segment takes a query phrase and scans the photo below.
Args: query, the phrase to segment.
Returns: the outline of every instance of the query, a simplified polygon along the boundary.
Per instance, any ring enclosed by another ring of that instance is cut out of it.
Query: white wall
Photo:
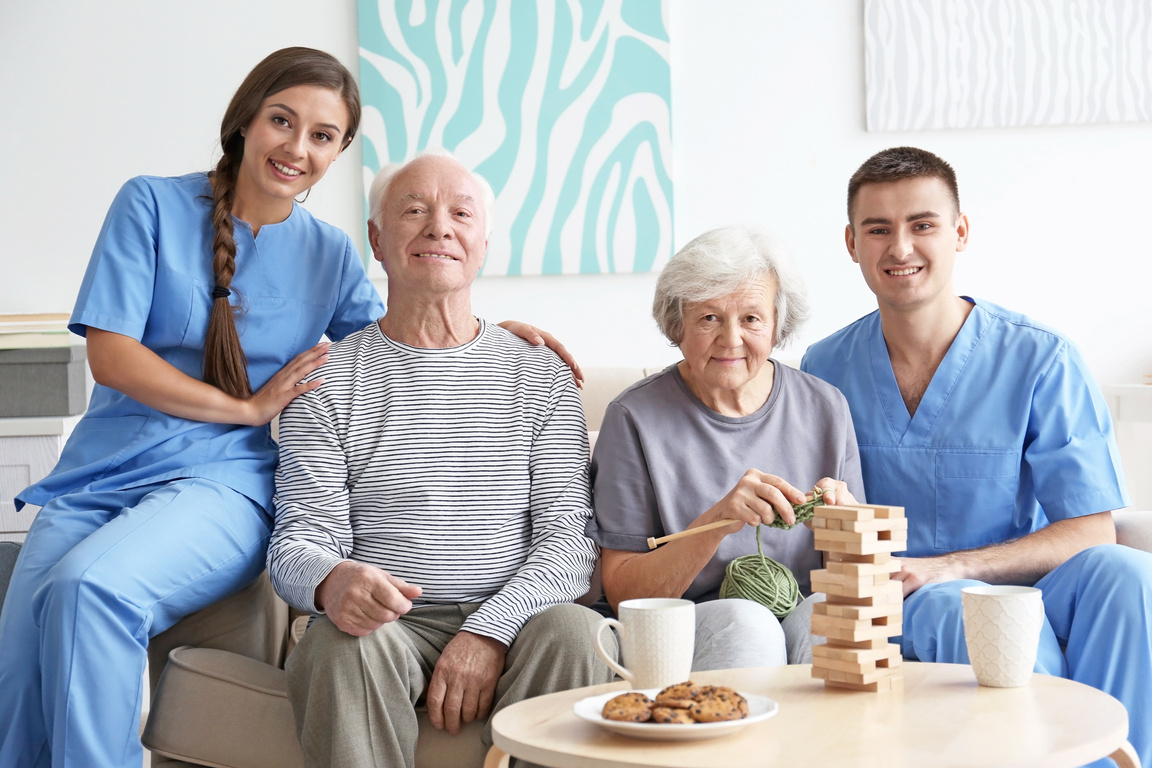
[[[778,231],[802,262],[816,299],[813,320],[786,357],[795,357],[811,342],[871,309],[871,298],[842,248],[845,180],[863,159],[882,147],[910,142],[937,151],[959,169],[963,205],[972,219],[972,241],[958,268],[956,289],[1011,306],[1062,329],[1078,343],[1101,382],[1133,382],[1152,370],[1152,312],[1147,310],[1146,286],[1152,283],[1152,250],[1144,223],[1152,197],[1152,125],[1139,124],[895,133],[865,132],[861,0],[671,2],[676,245],[712,226],[733,221],[760,222]],[[0,134],[7,149],[8,182],[0,186],[0,312],[69,311],[106,208],[122,181],[137,173],[174,174],[209,167],[215,158],[219,119],[234,88],[253,63],[278,46],[303,43],[331,51],[356,70],[355,0],[203,0],[193,3],[110,0],[70,4],[66,15],[54,3],[5,3],[0,10]],[[525,318],[557,333],[586,365],[654,364],[676,359],[647,316],[654,275],[482,279],[475,290],[477,311],[492,318]],[[363,216],[357,141],[312,194],[307,207],[358,237]]]
[[[1147,292],[1152,280],[1152,252],[1146,223],[1152,195],[1152,125],[1138,124],[886,133],[864,131],[862,0],[714,0],[671,0],[676,246],[710,227],[738,220],[768,225],[793,247],[815,295],[813,320],[784,357],[798,357],[806,345],[872,309],[871,297],[843,248],[844,192],[848,176],[874,150],[905,143],[923,146],[950,160],[958,170],[963,205],[972,220],[972,240],[957,269],[957,289],[1025,312],[1066,332],[1079,346],[1103,383],[1137,382],[1152,369],[1152,319]],[[219,119],[232,92],[249,68],[270,50],[293,43],[325,48],[356,70],[356,0],[201,0],[195,3],[107,0],[101,3],[70,3],[66,14],[54,3],[4,3],[0,10],[0,131],[6,151],[7,182],[0,186],[0,312],[69,311],[107,205],[123,180],[138,173],[173,174],[209,167],[214,160]],[[677,359],[647,316],[654,275],[482,278],[474,291],[477,313],[496,319],[517,318],[535,323],[557,334],[586,366],[657,364]],[[358,237],[363,218],[357,141],[312,194],[307,207]]]

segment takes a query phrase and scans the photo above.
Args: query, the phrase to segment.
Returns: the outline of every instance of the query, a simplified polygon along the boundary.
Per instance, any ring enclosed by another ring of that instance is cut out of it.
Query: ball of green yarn
[[[761,550],[760,554],[741,556],[729,562],[719,593],[721,598],[742,598],[757,602],[765,606],[779,619],[786,617],[795,607],[799,600],[799,589],[797,581],[790,570],[778,562],[764,556]],[[760,550],[759,525],[757,531],[757,545]]]
[[[760,526],[756,526],[756,537],[758,554],[739,557],[728,563],[719,594],[720,598],[740,598],[755,601],[765,606],[779,619],[786,617],[799,602],[799,587],[794,575],[786,566],[763,555],[760,534]],[[796,523],[803,523],[814,515],[814,507],[822,504],[823,489],[815,488],[812,501],[792,505],[796,515]],[[785,524],[777,517],[769,526],[789,530],[794,526]]]

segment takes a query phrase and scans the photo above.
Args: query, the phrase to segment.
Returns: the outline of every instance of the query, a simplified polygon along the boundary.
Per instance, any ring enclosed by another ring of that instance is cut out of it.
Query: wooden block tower
[[[811,623],[812,633],[827,637],[827,644],[813,647],[812,675],[825,681],[826,687],[871,691],[884,691],[902,688],[901,647],[887,639],[902,633],[902,584],[890,578],[899,568],[899,562],[891,554],[906,549],[907,523],[902,507],[861,505],[857,506],[816,506],[812,520],[816,549],[826,552],[826,568],[811,572],[811,590],[826,593],[827,600],[814,606]]]

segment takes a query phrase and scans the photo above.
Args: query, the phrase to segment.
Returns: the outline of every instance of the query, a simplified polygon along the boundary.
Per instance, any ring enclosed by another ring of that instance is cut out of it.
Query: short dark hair
[[[911,178],[935,178],[943,182],[951,195],[956,215],[960,212],[958,188],[955,172],[949,164],[937,155],[922,149],[906,146],[886,149],[873,155],[858,168],[849,181],[847,200],[847,209],[850,227],[852,223],[853,206],[860,188],[865,184],[890,182]]]

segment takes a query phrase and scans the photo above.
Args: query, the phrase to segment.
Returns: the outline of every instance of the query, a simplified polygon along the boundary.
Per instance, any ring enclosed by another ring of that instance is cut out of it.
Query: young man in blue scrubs
[[[1047,618],[1042,634],[1036,671],[1071,678],[1108,692],[1126,705],[1130,720],[1129,738],[1146,766],[1152,763],[1152,554],[1116,545],[1111,511],[1129,504],[1109,413],[1082,357],[1067,339],[1020,314],[953,293],[954,259],[968,246],[969,221],[961,211],[954,171],[943,159],[920,149],[902,147],[882,151],[865,162],[849,181],[847,248],[877,300],[879,309],[809,348],[801,368],[837,386],[848,400],[858,440],[866,493],[871,502],[904,506],[909,523],[908,548],[897,577],[904,582],[903,656],[933,662],[968,662],[960,611],[960,589],[981,583],[1030,584],[1042,588]]]

